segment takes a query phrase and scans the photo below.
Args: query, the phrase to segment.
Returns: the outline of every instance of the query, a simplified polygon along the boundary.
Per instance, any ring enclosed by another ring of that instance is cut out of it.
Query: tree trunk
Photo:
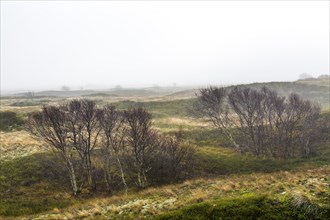
[[[93,173],[92,169],[90,156],[88,154],[86,163],[87,175],[88,184],[94,191],[96,188],[95,182],[94,180]]]
[[[105,178],[107,186],[108,191],[111,195],[112,191],[111,180],[111,175],[109,169],[110,171],[110,165],[109,156],[107,153],[105,156],[105,162],[104,166],[105,166],[104,168]]]
[[[142,165],[139,165],[138,170],[138,183],[140,188],[145,188],[146,184],[146,178],[145,173],[143,169]]]
[[[125,195],[127,192],[127,186],[124,173],[121,162],[117,154],[116,156],[118,164],[121,174],[122,181],[124,185],[125,191]]]
[[[78,190],[76,178],[74,168],[72,162],[71,163],[70,159],[66,158],[67,165],[69,172],[69,174],[71,185],[73,192],[74,195],[77,195]]]

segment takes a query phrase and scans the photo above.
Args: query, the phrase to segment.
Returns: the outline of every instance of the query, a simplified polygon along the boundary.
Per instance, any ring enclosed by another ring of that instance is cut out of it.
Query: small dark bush
[[[22,126],[24,122],[15,112],[7,111],[3,111],[5,112],[0,112],[0,130],[3,131],[10,131],[14,129],[20,129]]]

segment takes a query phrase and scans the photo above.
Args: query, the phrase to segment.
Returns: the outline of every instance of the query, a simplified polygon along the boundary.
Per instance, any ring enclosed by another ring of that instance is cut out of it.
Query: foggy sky
[[[267,81],[287,81],[296,80],[301,73],[307,73],[316,76],[329,73],[329,1],[242,1],[229,2],[225,1],[181,1],[129,2],[101,1],[97,2],[81,1],[66,2],[62,1],[25,2],[1,1],[1,91],[21,89],[34,90],[57,88],[66,85],[73,88],[98,86],[110,88],[116,85],[141,87],[155,85],[170,86],[175,83],[179,86],[188,85],[219,85]]]

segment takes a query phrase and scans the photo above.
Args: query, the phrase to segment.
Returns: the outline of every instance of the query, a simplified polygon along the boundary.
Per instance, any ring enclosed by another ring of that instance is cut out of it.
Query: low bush
[[[9,111],[2,111],[4,112],[0,112],[0,131],[10,131],[14,129],[20,129],[24,123],[23,119],[17,115],[17,113]]]

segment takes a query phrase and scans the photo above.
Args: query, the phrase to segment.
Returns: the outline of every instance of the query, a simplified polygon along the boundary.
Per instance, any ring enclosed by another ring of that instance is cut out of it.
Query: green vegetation
[[[66,178],[65,169],[62,167],[56,166],[56,160],[59,160],[52,154],[46,153],[42,153],[15,159],[10,161],[1,162],[0,165],[0,216],[17,216],[37,213],[49,210],[56,207],[64,207],[72,204],[71,197],[67,192],[66,181],[62,178]]]
[[[17,113],[9,111],[1,111],[0,114],[0,131],[10,131],[14,129],[20,129],[24,122],[21,117],[17,115]]]
[[[195,204],[173,212],[157,217],[158,220],[176,220],[185,219],[189,220],[228,219],[303,219],[325,219],[330,218],[330,207],[325,208],[312,204],[307,198],[299,198],[301,202],[296,202],[297,198],[289,198],[273,199],[266,196],[254,195],[247,194],[249,195],[244,195],[239,198],[229,198],[221,199],[211,202],[204,202],[199,204]]]
[[[55,161],[60,159],[49,153],[40,153],[0,163],[0,196],[2,199],[0,202],[0,216],[16,216],[39,213],[45,211],[49,211],[55,208],[63,208],[76,203],[85,202],[94,196],[87,193],[75,198],[70,195],[70,187],[67,182],[68,176],[64,167],[59,166]],[[215,147],[199,147],[196,155],[194,176],[209,177],[215,177],[221,175],[235,175],[259,173],[271,173],[281,171],[292,171],[296,169],[310,169],[314,167],[322,167],[330,163],[330,151],[329,142],[323,144],[320,149],[320,153],[310,158],[305,159],[281,160],[260,159],[247,155],[242,155],[229,148]],[[243,181],[246,177],[240,177]],[[120,194],[120,191],[114,194]],[[106,194],[101,195],[106,197]]]

